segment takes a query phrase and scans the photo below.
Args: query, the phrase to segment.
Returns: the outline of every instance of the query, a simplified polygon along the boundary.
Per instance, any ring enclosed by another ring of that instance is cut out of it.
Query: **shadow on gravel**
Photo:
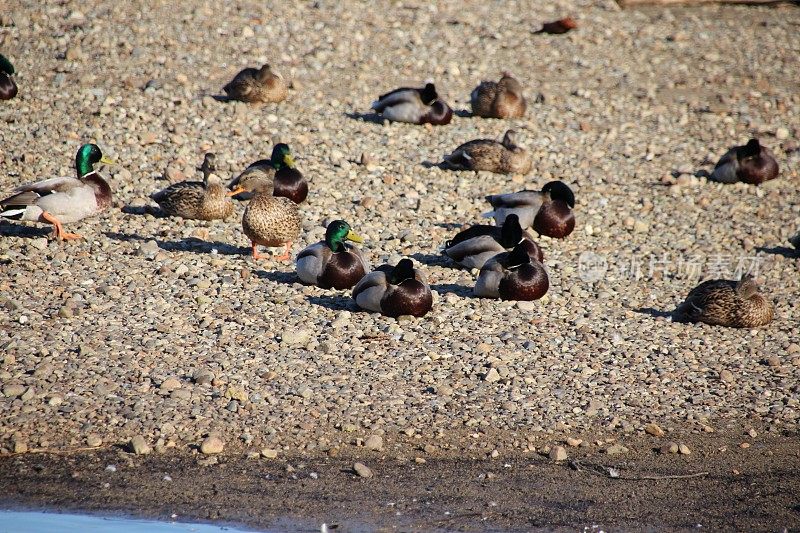
[[[800,250],[783,246],[777,246],[775,247],[756,247],[756,250],[763,253],[775,255],[780,255],[787,258],[794,257],[800,257]]]
[[[454,115],[455,115],[461,118],[470,118],[474,116],[471,111],[470,111],[466,109],[457,109],[459,110],[454,110]]]
[[[384,121],[383,117],[376,113],[371,112],[367,113],[347,112],[343,114],[351,119],[383,125]]]
[[[49,236],[53,231],[51,226],[41,227],[28,226],[19,224],[0,223],[0,236],[5,237],[10,236],[26,238],[37,238]]]
[[[307,299],[309,303],[323,307],[332,310],[339,310],[358,311],[360,310],[352,299],[346,296],[308,296]]]
[[[261,279],[266,279],[276,283],[287,284],[289,285],[300,282],[299,277],[293,272],[272,271],[264,270],[259,270],[254,272],[255,275]]]
[[[446,283],[440,284],[431,284],[431,290],[435,291],[440,294],[453,293],[459,296],[464,297],[473,297],[472,288],[466,286],[454,284]]]
[[[450,261],[445,255],[435,254],[415,253],[410,255],[410,257],[423,264],[429,265],[450,266]]]
[[[227,255],[248,255],[251,250],[249,247],[242,247],[214,241],[210,242],[192,237],[187,238],[176,241],[168,241],[155,239],[151,236],[143,236],[132,234],[113,232],[103,232],[106,236],[114,240],[127,242],[136,241],[145,242],[151,240],[155,240],[159,248],[166,251]]]
[[[673,315],[673,311],[665,311],[653,308],[639,308],[637,309],[633,309],[633,311],[641,314],[645,314],[651,316],[655,318],[667,318]]]

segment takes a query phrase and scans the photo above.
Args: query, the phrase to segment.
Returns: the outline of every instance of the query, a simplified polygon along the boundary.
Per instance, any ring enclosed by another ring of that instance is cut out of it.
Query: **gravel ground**
[[[795,68],[800,46],[800,11],[793,7],[764,8],[727,6],[620,11],[610,2],[549,2],[536,9],[521,3],[378,2],[369,8],[354,1],[279,3],[244,1],[231,5],[203,2],[40,2],[21,0],[3,13],[0,42],[18,70],[19,98],[0,105],[0,190],[55,175],[73,175],[74,152],[82,142],[94,141],[119,164],[104,170],[115,192],[115,206],[101,216],[68,226],[87,239],[67,244],[46,241],[47,227],[0,222],[0,350],[1,354],[0,447],[6,451],[124,443],[140,435],[146,448],[188,447],[215,433],[228,448],[291,454],[333,452],[374,435],[399,443],[487,454],[531,451],[530,438],[642,433],[647,423],[690,431],[756,426],[769,433],[797,435],[800,384],[798,257],[785,241],[800,227],[798,184],[800,101]],[[325,220],[344,217],[365,239],[373,264],[410,255],[426,270],[434,290],[434,309],[425,318],[398,321],[357,311],[347,293],[300,285],[290,264],[252,261],[238,218],[207,223],[152,216],[147,195],[184,176],[194,177],[204,151],[214,150],[222,176],[233,176],[280,141],[290,144],[313,192],[301,208],[305,231],[293,252],[323,236]],[[577,230],[564,241],[540,239],[552,287],[545,299],[530,305],[471,298],[475,273],[454,268],[440,257],[439,248],[461,225],[479,222],[486,194],[540,186],[561,178],[577,192]],[[381,124],[366,113],[373,98],[389,89],[431,78],[454,109],[465,110],[472,87],[508,68],[523,81],[531,104],[526,118],[510,121],[475,119],[462,112],[446,127]],[[674,324],[665,316],[702,277],[733,277],[735,269],[756,267],[778,310],[773,324],[754,331]],[[534,172],[526,178],[446,171],[431,165],[459,144],[476,137],[498,138],[512,125],[533,155]],[[776,152],[782,177],[760,187],[710,184],[702,176],[726,149],[756,135]],[[237,70],[268,61],[293,82],[288,101],[259,108],[212,98]],[[542,22],[570,13],[578,17],[580,29],[562,36],[532,35]],[[357,164],[365,152],[373,163]]]

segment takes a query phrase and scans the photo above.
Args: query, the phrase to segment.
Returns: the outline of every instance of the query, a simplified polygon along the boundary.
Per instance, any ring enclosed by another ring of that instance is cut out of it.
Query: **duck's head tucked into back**
[[[17,86],[12,76],[15,74],[15,69],[9,60],[0,53],[0,100],[9,100],[15,97],[18,91]]]
[[[544,195],[543,201],[533,221],[533,229],[541,235],[545,235],[554,238],[564,238],[572,232],[575,226],[575,218],[572,210],[575,205],[575,199],[573,191],[564,183],[560,181],[553,181],[546,184],[541,191]]]
[[[524,241],[515,246],[512,251],[498,254],[488,261],[482,268],[473,292],[479,297],[500,298],[506,300],[523,300],[528,301],[540,299],[546,294],[549,288],[549,280],[545,269],[541,262],[531,257]]]
[[[395,266],[383,265],[363,278],[353,289],[353,297],[359,307],[391,317],[397,317],[403,315],[424,316],[431,308],[433,303],[431,290],[423,273],[413,267],[413,262],[407,258],[402,260]]]
[[[776,160],[770,149],[760,144],[757,138],[749,139],[747,144],[731,148],[717,163],[711,175],[712,180],[724,183],[733,183],[739,181],[756,185],[778,177],[779,168]]]
[[[363,239],[353,232],[349,224],[342,220],[335,220],[328,225],[324,240],[307,247],[298,254],[296,262],[296,268],[298,275],[302,281],[325,288],[347,289],[352,287],[365,276],[369,269],[369,265],[361,251],[357,248],[344,242],[348,241],[362,243]]]

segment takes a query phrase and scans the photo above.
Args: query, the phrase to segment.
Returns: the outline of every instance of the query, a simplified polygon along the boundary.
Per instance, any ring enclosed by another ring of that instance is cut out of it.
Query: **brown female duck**
[[[504,174],[525,174],[529,172],[531,167],[531,158],[527,150],[516,144],[516,132],[510,128],[505,134],[501,142],[487,139],[477,139],[461,145],[453,152],[444,158],[442,165],[445,169],[459,170],[486,171]]]
[[[229,99],[252,103],[274,103],[282,101],[287,97],[287,87],[281,75],[272,71],[270,65],[266,64],[259,69],[246,68],[239,72],[223,89]]]
[[[471,105],[473,115],[488,118],[519,118],[525,115],[526,109],[526,101],[523,95],[522,84],[509,73],[505,71],[498,82],[490,81],[483,81],[471,92]]]
[[[164,213],[170,216],[175,216],[187,219],[207,220],[224,219],[230,216],[234,210],[234,206],[227,194],[227,190],[220,177],[213,173],[216,169],[215,164],[216,159],[214,153],[206,153],[202,167],[203,177],[203,182],[186,181],[174,184],[150,196],[156,202]]]
[[[702,322],[713,325],[742,328],[753,328],[768,324],[774,318],[774,306],[766,297],[759,293],[759,288],[752,276],[745,276],[739,281],[717,279],[705,281],[690,291],[684,302],[677,307],[673,315],[673,320],[677,322]]]

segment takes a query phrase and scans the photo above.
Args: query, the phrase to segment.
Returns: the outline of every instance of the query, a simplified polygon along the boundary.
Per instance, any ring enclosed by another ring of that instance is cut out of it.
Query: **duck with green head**
[[[13,77],[15,70],[10,61],[0,53],[0,100],[9,100],[13,98],[17,95],[18,89]]]
[[[294,158],[288,145],[284,143],[279,143],[274,147],[270,158],[257,161],[248,166],[243,173],[232,181],[229,186],[231,190],[235,189],[242,178],[246,175],[254,173],[262,174],[266,177],[273,180],[273,195],[288,198],[298,204],[306,200],[308,193],[308,183],[300,171],[296,168]]]
[[[112,161],[104,157],[99,147],[94,144],[85,144],[77,151],[76,160],[77,178],[67,177],[51,178],[17,188],[10,197],[0,201],[0,216],[8,219],[49,223],[55,227],[54,236],[61,240],[79,239],[80,235],[64,232],[62,224],[75,222],[97,214],[110,206],[112,199],[112,191],[105,179],[94,168],[94,164],[99,163],[112,164]]]
[[[369,264],[364,255],[358,248],[345,242],[364,243],[362,238],[353,232],[349,224],[342,220],[335,220],[327,226],[325,239],[306,248],[299,253],[296,260],[296,268],[299,278],[304,282],[324,288],[349,289],[364,277],[369,270]]]
[[[424,274],[413,266],[413,262],[409,258],[404,258],[395,266],[384,264],[369,274],[363,277],[354,287],[352,295],[357,305],[361,308],[395,318],[404,315],[409,315],[420,317],[428,313],[432,307],[433,302],[431,290]]]

